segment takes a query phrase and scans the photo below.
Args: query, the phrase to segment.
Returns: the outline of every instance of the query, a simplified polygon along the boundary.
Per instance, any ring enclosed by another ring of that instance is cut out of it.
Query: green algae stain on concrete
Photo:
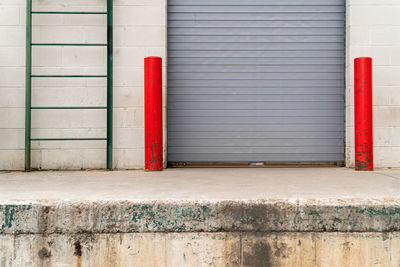
[[[50,213],[43,213],[43,206],[37,205],[0,205],[0,232],[6,233],[17,232],[65,232],[95,231],[100,232],[165,232],[222,231],[358,231],[369,231],[398,230],[400,226],[400,205],[382,205],[370,206],[366,205],[352,206],[310,206],[300,207],[293,205],[262,203],[237,203],[230,201],[221,203],[203,202],[182,202],[152,201],[143,203],[122,202],[121,204],[115,203],[103,203],[87,209],[83,209],[83,215],[88,212],[87,216],[74,216],[77,212],[76,203],[66,209],[55,209]],[[45,228],[40,226],[45,214]],[[74,218],[66,223],[65,218]]]
[[[13,227],[16,217],[17,213],[32,209],[32,205],[1,205],[0,208],[0,214],[3,213],[3,219],[1,223],[0,229],[3,231],[6,229],[10,229]]]
[[[316,210],[310,210],[308,214],[308,215],[313,216],[321,216],[320,212]]]
[[[140,228],[147,231],[162,231],[166,229],[181,231],[185,229],[189,225],[201,222],[206,222],[210,217],[210,208],[205,205],[187,205],[173,204],[153,203],[151,204],[134,204],[125,208],[125,218],[137,228]]]
[[[356,227],[357,226],[357,222],[350,221],[348,224],[353,227]]]
[[[398,217],[400,214],[400,207],[389,207],[391,208],[383,207],[378,207],[380,208],[372,207],[369,207],[365,208],[358,208],[356,209],[356,213],[361,214],[365,214],[369,216],[371,218],[377,216],[384,216],[382,217],[390,216],[394,216]]]
[[[9,230],[12,226],[15,216],[15,214],[17,206],[13,206],[7,205],[5,208],[5,212],[4,210],[5,216],[4,223],[2,228],[9,228]]]

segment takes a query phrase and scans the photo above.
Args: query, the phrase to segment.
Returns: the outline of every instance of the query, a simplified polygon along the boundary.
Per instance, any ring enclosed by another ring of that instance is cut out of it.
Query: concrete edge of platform
[[[385,232],[400,231],[400,199],[372,200],[368,201],[355,199],[341,200],[320,200],[314,199],[301,201],[290,200],[235,200],[213,201],[81,201],[53,201],[49,200],[31,201],[10,201],[0,203],[0,234],[41,234],[92,233],[134,233],[157,232],[234,232],[241,231],[264,232]]]

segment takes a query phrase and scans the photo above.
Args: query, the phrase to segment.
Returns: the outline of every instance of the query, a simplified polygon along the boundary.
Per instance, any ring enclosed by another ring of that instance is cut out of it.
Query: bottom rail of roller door
[[[168,162],[167,166],[173,168],[213,168],[217,167],[220,168],[312,168],[327,167],[325,168],[334,167],[343,167],[345,166],[344,162],[319,163],[280,163],[258,162],[249,162],[227,163],[221,163],[201,162],[197,163],[191,162]]]

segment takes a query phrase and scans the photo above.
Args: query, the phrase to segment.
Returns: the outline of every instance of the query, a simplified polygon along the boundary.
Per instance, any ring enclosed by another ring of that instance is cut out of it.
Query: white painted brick
[[[42,43],[46,42],[65,43],[83,43],[81,42],[106,43],[106,27],[102,26],[34,26],[33,31],[32,38],[33,42],[37,42]]]
[[[32,24],[35,30],[38,28],[36,26],[42,26],[53,25],[51,26],[62,25],[63,23],[63,16],[61,15],[50,15],[43,14],[39,15],[33,15],[32,18]],[[37,10],[36,7],[35,10]]]
[[[63,140],[65,141],[32,141],[31,148],[34,150],[38,150],[40,149],[41,151],[46,150],[69,150],[76,149],[76,150],[105,149],[106,147],[106,141],[104,140],[84,140],[86,141],[80,140],[67,141]],[[64,138],[67,136],[56,136],[58,137],[53,137],[56,138]],[[85,138],[92,137],[87,135],[86,135]]]
[[[32,128],[95,128],[106,127],[106,110],[32,110]]]
[[[113,42],[114,48],[120,47],[124,47],[125,37],[125,27],[123,26],[115,26],[114,24],[113,29]]]
[[[374,85],[377,86],[399,86],[400,84],[400,74],[399,76],[400,70],[400,66],[375,66],[373,70],[374,72],[374,77],[373,75],[374,81]]]
[[[373,89],[373,103],[378,106],[381,105],[385,105],[385,106],[389,105],[400,106],[400,93],[399,95],[400,90],[400,86],[398,87],[379,86],[375,86]]]
[[[355,144],[354,127],[347,127],[345,135],[346,140],[345,141],[346,147],[354,147]]]
[[[0,46],[21,46],[25,47],[25,26],[4,26],[0,25],[0,36],[2,36],[2,38],[0,38]],[[6,36],[6,38],[3,37]]]
[[[144,97],[144,88],[142,87],[123,87],[118,86],[114,87],[114,107],[143,107]]]
[[[60,75],[77,75],[75,74],[82,75],[106,75],[106,67],[104,66],[102,67],[32,67],[32,74],[51,75],[55,74]],[[41,77],[35,77],[34,80],[38,80],[42,82],[46,82],[47,84],[48,80],[56,79],[63,79],[61,78],[52,78],[52,79]],[[100,77],[95,79],[102,79],[104,85],[105,83],[105,77]],[[95,78],[87,78],[87,82],[88,81]],[[79,78],[75,77],[75,79],[85,79],[83,78]],[[61,83],[57,83],[58,87]],[[42,83],[43,87],[46,84]],[[66,78],[71,80],[73,80],[70,78]]]
[[[391,105],[395,105],[400,106],[400,86],[398,86],[394,87],[386,88],[388,89],[386,93],[387,94],[389,95],[389,104]]]
[[[138,0],[134,1],[128,0],[115,0],[114,2],[114,6],[166,6],[166,0]]]
[[[35,106],[106,106],[106,87],[104,86],[102,87],[35,87],[32,91],[32,105]]]
[[[163,60],[163,66],[166,66],[166,48],[162,46],[158,47],[119,47],[115,48],[114,53],[114,66],[121,67],[129,66],[132,67],[139,67],[144,68],[144,58],[150,56],[160,56]]]
[[[79,0],[68,0],[68,5],[65,5],[65,0],[34,0],[34,4],[38,7],[43,7],[52,6],[60,8],[85,8],[96,7],[101,8],[105,7],[106,3],[105,1],[99,0],[87,0],[83,1]]]
[[[351,106],[346,107],[346,126],[349,127],[354,126],[354,107],[353,105]]]
[[[132,67],[115,67],[114,70],[114,75],[115,79],[114,84],[116,86],[133,86],[135,87],[144,86],[144,68]],[[165,67],[162,69],[163,73],[163,79],[162,83],[165,85],[167,81],[166,80],[167,76],[166,69]]]
[[[121,169],[142,169],[144,166],[144,149],[114,149],[114,153],[113,164],[114,168]]]
[[[11,128],[15,129],[16,128],[24,128],[25,114],[25,109],[23,108],[4,108],[0,107],[0,129],[4,129]]]
[[[25,107],[25,89],[21,87],[16,87],[12,88],[6,87],[0,87],[0,107],[4,108],[9,107],[15,108],[16,107]]]
[[[0,67],[0,86],[3,87],[18,87],[25,86],[25,68],[23,67]]]
[[[106,67],[106,56],[107,56],[105,47],[64,47],[62,50],[62,66],[94,66],[99,67],[101,66]]]
[[[127,149],[144,148],[144,129],[142,128],[115,128],[114,131],[114,148],[117,149]]]
[[[102,138],[106,137],[106,128],[102,127],[103,128],[77,128],[73,129],[67,128],[60,128],[36,129],[32,129],[31,136],[32,134],[32,138],[63,138],[61,137],[68,138],[82,138],[89,137],[98,138]]]
[[[114,108],[114,127],[123,128],[143,128],[144,126],[144,112],[143,108]]]
[[[24,168],[24,150],[18,150],[14,148],[10,150],[0,149],[0,169],[3,170],[23,170]]]
[[[385,147],[396,146],[400,147],[400,127],[375,127],[374,130],[374,145],[377,146]]]
[[[164,26],[144,27],[136,26],[138,27],[126,27],[125,32],[125,44],[128,46],[161,46],[165,45],[166,41],[166,30]]]
[[[22,4],[24,5],[19,4],[15,6],[18,6],[19,8],[19,25],[26,25],[26,3]]]
[[[38,1],[34,2],[33,5],[35,8],[35,10],[42,11],[105,11],[106,9],[106,1],[97,1],[93,0],[89,1],[81,1],[69,0],[67,5],[66,6],[65,1],[58,0],[56,1],[42,1],[44,2]]]
[[[25,5],[26,1],[24,0],[0,0],[0,4],[2,5],[13,6],[21,6]]]
[[[368,56],[373,58],[373,66],[385,66],[390,65],[390,61],[391,55],[393,52],[393,47],[391,46],[368,46],[364,55],[364,56]]]
[[[373,90],[373,104],[376,105],[390,105],[391,100],[390,99],[391,94],[390,92],[390,88],[392,87],[387,87],[381,86],[379,87],[374,87]],[[354,96],[353,97],[354,99]]]
[[[399,46],[393,47],[390,52],[391,61],[391,65],[398,66],[400,66],[400,44]]]
[[[373,109],[373,122],[374,126],[379,127],[393,127],[400,126],[400,107],[398,106],[374,106]],[[349,106],[346,110],[346,126],[350,126],[348,127],[354,126],[354,106]]]
[[[144,88],[142,87],[114,87],[114,106],[115,108],[140,107],[144,107]],[[163,107],[166,107],[167,98],[166,95],[166,87],[163,87]]]
[[[98,27],[91,26],[93,27],[86,27],[83,29],[84,35],[84,41],[87,43],[106,43],[107,41],[107,32],[106,27],[102,26],[96,26]]]
[[[400,11],[400,6],[396,5],[384,6],[386,5],[356,6],[351,5],[349,10],[350,14],[350,19],[349,24],[352,26],[378,25],[398,25],[398,15]]]
[[[116,6],[114,9],[114,24],[117,26],[133,25],[144,26],[152,26],[156,25],[165,26],[166,24],[166,7],[162,5],[157,5],[155,6]]]
[[[397,5],[398,3],[398,1],[396,0],[382,0],[378,1],[374,0],[349,0],[351,1],[347,1],[347,4],[351,3],[351,5],[376,5],[374,6],[381,5]]]
[[[23,170],[24,168],[24,159],[25,151],[20,149],[4,150],[0,150],[0,169],[3,170]],[[40,162],[41,153],[38,151],[32,151],[32,166],[39,166]]]
[[[371,36],[369,27],[367,25],[364,25],[360,26],[351,26],[350,29],[352,32],[352,34],[348,37],[352,38],[350,40],[353,45],[357,45],[362,46],[369,45],[371,41]]]
[[[144,68],[134,67],[115,67],[114,70],[114,79],[115,77],[114,84],[116,86],[134,86],[136,87],[143,86],[144,82]]]
[[[382,26],[375,26],[371,27],[371,44],[374,45],[400,45],[400,27],[398,26],[380,25]],[[399,11],[400,13],[400,8]]]
[[[0,47],[0,67],[14,67],[19,66],[24,67],[25,65],[25,48],[23,47]]]
[[[49,26],[36,26],[34,25],[32,29],[32,41],[36,43],[52,43],[59,42],[57,43],[80,42],[84,42],[84,35],[82,27],[76,26],[78,27],[71,27]]]
[[[0,149],[7,149],[11,150],[12,149],[24,149],[25,145],[24,144],[25,138],[24,140],[25,134],[25,133],[24,129],[0,129],[0,140],[2,140]]]
[[[8,6],[0,5],[0,25],[19,25],[20,19],[20,10],[18,6]]]
[[[105,168],[106,160],[106,149],[57,149],[53,150],[41,150],[41,162],[40,169],[74,169],[97,168]]]
[[[373,112],[374,110],[374,124],[376,127],[399,126],[400,126],[400,106],[375,106]]]
[[[46,78],[35,78],[33,79],[32,80],[32,85],[34,88],[39,87],[50,87],[54,88],[59,86],[61,85],[64,87],[75,87],[73,86],[80,87],[87,86],[92,87],[97,86],[95,87],[104,86],[105,84],[104,78],[50,78],[52,79]]]
[[[373,59],[373,66],[386,66],[391,65],[391,61],[392,55],[395,52],[393,47],[391,46],[366,46],[352,45],[350,49],[350,52],[351,58],[349,58],[349,67],[351,68],[349,73],[353,74],[354,70],[353,67],[354,63],[354,59],[360,57],[372,57]]]
[[[374,165],[379,168],[380,167],[384,168],[389,167],[395,167],[400,166],[400,147],[395,147],[391,146],[393,147],[374,147]]]
[[[32,66],[37,67],[50,67],[61,66],[62,61],[62,57],[61,53],[62,51],[62,47],[40,46],[34,46],[33,45],[31,55],[32,53]]]
[[[354,131],[353,127],[354,110],[352,106],[354,99],[353,78],[354,80],[353,59],[360,56],[369,56],[373,57],[373,71],[374,137],[375,163],[375,167],[400,167],[399,156],[399,137],[400,118],[398,114],[400,110],[400,93],[399,89],[400,83],[400,57],[397,55],[400,54],[400,20],[397,18],[400,10],[400,2],[392,0],[379,1],[367,0],[349,0],[347,3],[349,7],[347,12],[349,16],[347,32],[348,39],[347,58],[348,69],[346,74],[347,84],[347,89],[346,104],[351,106],[347,106],[346,123],[346,161],[349,166],[354,166]],[[364,35],[367,40],[362,40]]]
[[[76,15],[74,16],[66,15],[61,17],[62,19],[62,24],[65,25],[84,25],[88,26],[89,25],[106,27],[107,23],[107,21],[106,16],[96,15],[91,16],[83,15]]]
[[[355,161],[354,146],[346,146],[346,150],[345,156],[346,166],[349,167],[354,167],[355,165]]]

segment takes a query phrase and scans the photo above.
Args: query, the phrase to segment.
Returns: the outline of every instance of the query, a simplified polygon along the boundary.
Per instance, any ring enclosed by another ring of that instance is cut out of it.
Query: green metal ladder
[[[112,158],[113,122],[113,0],[107,0],[107,12],[73,12],[51,11],[32,11],[32,0],[27,0],[26,25],[26,94],[25,117],[25,171],[31,171],[31,141],[67,141],[82,140],[86,141],[91,140],[105,140],[107,153],[106,166],[107,169],[112,169]],[[107,109],[107,133],[105,138],[31,138],[31,111],[38,109]],[[107,46],[107,75],[32,75],[32,46]],[[31,100],[32,78],[38,78],[36,77],[49,78],[107,78],[107,106],[69,107],[49,107],[31,106]],[[69,15],[107,15],[107,43],[32,43],[32,15],[36,14]]]

